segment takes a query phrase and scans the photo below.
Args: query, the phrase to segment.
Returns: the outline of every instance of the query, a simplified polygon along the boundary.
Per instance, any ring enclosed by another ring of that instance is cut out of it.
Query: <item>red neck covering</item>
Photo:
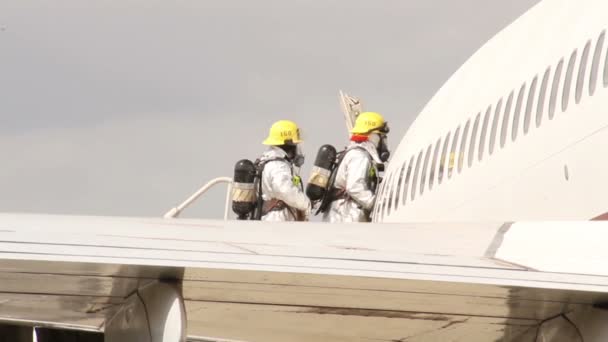
[[[354,134],[353,133],[350,140],[354,142],[361,143],[367,141],[368,141],[368,135]]]

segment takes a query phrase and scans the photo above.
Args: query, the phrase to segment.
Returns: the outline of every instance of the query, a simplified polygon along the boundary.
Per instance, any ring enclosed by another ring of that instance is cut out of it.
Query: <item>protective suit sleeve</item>
[[[265,167],[273,169],[268,173],[270,177],[269,184],[272,193],[272,197],[281,200],[291,207],[308,213],[310,212],[311,204],[309,199],[300,188],[293,183],[293,178],[291,168],[286,162],[279,161],[275,162],[271,162]]]
[[[364,209],[371,210],[374,204],[376,196],[368,187],[367,178],[371,166],[371,161],[366,157],[361,157],[357,158],[351,158],[346,166],[346,190],[350,197]]]

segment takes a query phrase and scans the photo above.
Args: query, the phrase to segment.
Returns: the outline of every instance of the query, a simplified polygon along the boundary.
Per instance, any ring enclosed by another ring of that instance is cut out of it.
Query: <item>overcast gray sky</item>
[[[363,98],[366,109],[383,113],[391,123],[393,148],[426,102],[460,65],[486,41],[539,0],[315,0],[179,0],[175,1],[137,0],[0,0],[0,211],[104,215],[159,216],[211,178],[231,174],[234,162],[243,158],[255,159],[263,150],[262,141],[270,124],[277,119],[288,118],[302,125],[307,141],[304,146],[309,168],[318,147],[325,142],[343,146],[347,134],[338,107],[337,92],[340,88]],[[223,189],[219,189],[185,213],[185,217],[221,217]]]

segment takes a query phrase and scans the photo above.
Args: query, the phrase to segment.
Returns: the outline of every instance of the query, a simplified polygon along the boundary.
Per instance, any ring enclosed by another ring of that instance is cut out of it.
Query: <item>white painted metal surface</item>
[[[606,250],[573,246],[568,254],[556,255],[550,272],[530,268],[529,263],[512,263],[527,240],[514,238],[523,227],[534,236],[536,230],[543,231],[550,225],[485,223],[436,224],[432,223],[331,225],[319,223],[276,223],[250,222],[10,215],[0,215],[0,316],[7,320],[28,320],[35,324],[82,326],[91,329],[103,329],[106,318],[113,315],[143,282],[159,279],[181,279],[188,320],[188,334],[194,336],[215,336],[230,340],[261,341],[359,341],[407,339],[413,341],[486,341],[490,340],[531,341],[542,321],[565,312],[576,313],[608,300],[608,277],[572,273],[566,263],[573,254],[585,253],[586,257],[605,259]],[[556,229],[584,230],[587,225],[603,225],[608,231],[608,223],[571,222],[555,224]],[[535,257],[546,253],[542,245],[537,245]]]
[[[608,191],[608,162],[600,156],[608,141],[608,91],[607,38],[604,31],[608,28],[608,2],[601,0],[544,0],[489,41],[462,66],[438,92],[412,124],[390,162],[386,178],[392,183],[385,187],[375,220],[385,222],[407,222],[423,220],[460,221],[496,220],[501,221],[544,220],[588,220],[608,212],[605,196]],[[459,138],[455,147],[455,163],[452,175],[448,177],[449,154],[458,127]],[[439,178],[441,163],[447,172],[440,183]],[[444,144],[449,133],[448,154],[443,154]],[[547,79],[545,92],[540,91],[546,74]],[[490,107],[485,136],[483,126]],[[426,169],[424,165],[429,146],[430,150]],[[498,122],[494,134],[492,127],[496,117]],[[468,121],[467,139],[462,139]],[[507,106],[510,93],[512,97],[511,105]],[[503,133],[505,137],[504,147],[501,143]],[[523,86],[521,102],[518,97]],[[550,107],[554,108],[554,114],[550,115]],[[406,172],[411,165],[410,177]],[[435,151],[439,152],[435,164]]]
[[[186,342],[186,319],[184,303],[180,284],[177,280],[167,281],[153,281],[147,280],[140,283],[136,291],[127,297],[123,306],[105,317],[104,324],[104,341],[109,342],[118,342],[122,341],[137,342]]]
[[[227,220],[230,206],[230,199],[232,188],[233,179],[229,177],[220,177],[214,179],[210,181],[198,190],[192,195],[182,203],[180,205],[169,210],[163,217],[167,219],[174,218],[178,217],[179,214],[193,203],[210,189],[217,184],[226,183],[227,185],[224,213],[224,220]]]
[[[576,222],[523,222],[514,224],[505,234],[503,243],[496,253],[497,258],[545,272],[585,274],[601,276],[608,276],[608,256],[601,251],[606,249],[605,243],[608,239],[608,231],[604,222],[597,221],[585,223],[583,230]],[[538,253],[539,247],[544,252]]]
[[[515,220],[564,219],[587,220],[607,212],[606,203],[608,165],[600,153],[608,143],[608,92],[607,43],[603,32],[608,26],[608,3],[601,0],[545,0],[482,47],[440,90],[409,130],[390,163],[374,217],[383,224],[328,225],[316,223],[279,223],[10,215],[0,215],[0,320],[13,323],[103,331],[109,318],[121,312],[142,284],[166,279],[181,282],[188,320],[188,335],[244,341],[551,341],[580,339],[586,342],[608,341],[607,315],[608,291],[608,252],[601,245],[606,238],[607,222],[502,222]],[[207,189],[203,189],[164,216],[174,217]],[[455,150],[453,174],[448,177],[449,151]],[[457,131],[467,139],[452,140]],[[546,82],[545,97],[538,95]],[[463,223],[468,221],[500,223]]]

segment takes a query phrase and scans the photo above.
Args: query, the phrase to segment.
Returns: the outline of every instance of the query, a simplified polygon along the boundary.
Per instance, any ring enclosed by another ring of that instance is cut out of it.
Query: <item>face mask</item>
[[[304,164],[305,158],[303,154],[299,145],[292,145],[285,148],[283,149],[287,152],[287,157],[292,163],[295,167],[300,167]]]
[[[389,160],[390,156],[390,152],[388,148],[387,139],[385,136],[381,138],[380,138],[378,146],[377,144],[377,149],[379,157],[382,162],[386,162]]]
[[[388,161],[390,154],[386,140],[387,139],[385,135],[381,135],[376,133],[373,133],[369,135],[368,141],[369,141],[375,146],[378,153],[378,155],[381,161],[384,162]]]
[[[301,145],[297,145],[296,152],[295,156],[293,160],[293,164],[297,167],[301,167],[304,163],[305,161],[305,157],[300,146]]]
[[[304,164],[305,160],[305,156],[303,155],[296,155],[296,156],[293,160],[293,165],[297,167],[301,167]]]

